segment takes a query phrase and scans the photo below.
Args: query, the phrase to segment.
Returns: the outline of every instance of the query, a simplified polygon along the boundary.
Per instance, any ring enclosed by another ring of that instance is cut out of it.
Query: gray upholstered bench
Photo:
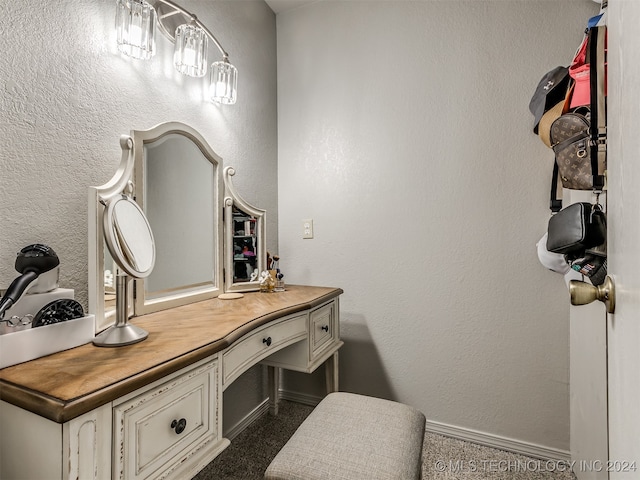
[[[411,407],[397,402],[355,394],[337,392],[330,394],[321,401],[272,461],[265,473],[265,480],[356,480],[395,479],[400,480],[421,479],[421,459],[425,425],[425,415]]]

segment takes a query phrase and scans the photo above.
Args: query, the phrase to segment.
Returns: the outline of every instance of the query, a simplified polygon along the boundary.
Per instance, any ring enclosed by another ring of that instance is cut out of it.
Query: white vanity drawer
[[[189,452],[198,450],[199,446],[216,440],[218,435],[216,391],[217,385],[217,361],[213,360],[202,365],[114,407],[114,478],[123,479],[147,479],[169,474],[174,468],[179,468],[182,461],[189,456]]]
[[[283,348],[307,337],[307,314],[302,314],[273,324],[269,324],[247,335],[235,343],[223,353],[222,358],[223,386],[228,385],[247,369],[264,358]]]
[[[337,351],[344,344],[340,341],[339,308],[339,300],[335,299],[312,310],[309,315],[309,330],[308,341],[296,343],[271,355],[263,361],[264,364],[275,367],[310,373]]]
[[[335,302],[331,302],[315,310],[310,313],[310,338],[311,358],[315,358],[322,350],[333,343],[338,337],[338,328],[336,311],[335,306]]]

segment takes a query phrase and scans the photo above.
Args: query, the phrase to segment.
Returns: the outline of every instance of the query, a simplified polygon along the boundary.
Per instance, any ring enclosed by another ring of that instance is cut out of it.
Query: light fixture
[[[117,38],[118,50],[123,53],[134,58],[143,59],[150,59],[155,53],[156,11],[146,0],[117,0],[116,5],[116,21],[115,25]]]
[[[174,64],[176,69],[183,74],[194,77],[201,77],[205,75],[207,71],[207,58],[208,38],[202,28],[198,27],[194,22],[190,24],[183,24],[177,27],[175,34]]]
[[[237,93],[237,70],[233,65],[228,62],[228,58],[225,56],[222,61],[216,61],[211,65],[210,88],[210,96],[211,100],[217,103],[228,104],[235,104]]]
[[[194,77],[204,77],[207,72],[207,61],[209,39],[213,42],[222,55],[222,60],[213,62],[211,68],[209,95],[213,102],[229,105],[237,103],[237,69],[230,63],[228,54],[208,28],[195,16],[170,0],[117,0],[116,25],[118,49],[122,52],[135,58],[150,59],[155,53],[155,35],[156,23],[163,34],[175,43],[174,56],[174,66],[182,74]]]

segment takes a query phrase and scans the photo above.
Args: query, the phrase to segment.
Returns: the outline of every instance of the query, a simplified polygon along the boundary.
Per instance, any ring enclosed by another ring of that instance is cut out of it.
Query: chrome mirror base
[[[148,332],[134,325],[128,323],[124,325],[115,325],[109,328],[94,338],[93,343],[94,345],[104,347],[114,347],[128,345],[140,342],[148,337]]]
[[[131,279],[126,275],[120,274],[116,276],[116,323],[94,338],[93,344],[102,347],[115,347],[128,345],[140,342],[144,340],[148,337],[148,332],[140,328],[128,323],[128,283]]]

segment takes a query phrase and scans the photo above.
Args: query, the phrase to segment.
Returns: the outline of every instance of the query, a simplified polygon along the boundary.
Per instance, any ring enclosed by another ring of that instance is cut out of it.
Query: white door
[[[605,306],[598,301],[588,305],[570,307],[570,433],[571,455],[574,472],[578,480],[608,480],[609,476],[605,466],[608,462],[607,341],[607,317]],[[591,192],[573,191],[565,191],[564,198],[570,203],[595,201]],[[567,278],[581,279],[576,271],[574,275],[568,274]],[[606,207],[606,200],[604,194],[599,200]]]
[[[615,281],[617,300],[615,314],[607,316],[601,303],[571,308],[571,448],[576,476],[579,480],[640,479],[640,2],[636,0],[609,0],[608,13],[609,36],[608,61],[608,182],[607,205],[608,231],[608,271]],[[570,201],[589,201],[571,196]]]
[[[608,263],[609,271],[615,279],[617,300],[615,313],[608,318],[608,347],[609,467],[611,480],[640,478],[640,2],[636,0],[609,0],[609,29],[608,170]]]

